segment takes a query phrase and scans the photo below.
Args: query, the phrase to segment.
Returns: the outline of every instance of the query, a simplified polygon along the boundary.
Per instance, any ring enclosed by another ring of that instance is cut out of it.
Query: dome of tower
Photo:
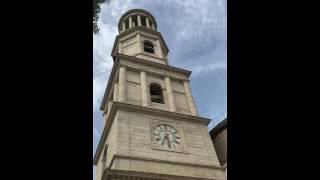
[[[155,19],[153,15],[147,11],[142,9],[131,9],[123,14],[120,18],[119,22],[118,23],[118,29],[119,33],[121,33],[133,27],[137,27],[137,26],[151,29],[155,31],[157,30],[157,24]]]

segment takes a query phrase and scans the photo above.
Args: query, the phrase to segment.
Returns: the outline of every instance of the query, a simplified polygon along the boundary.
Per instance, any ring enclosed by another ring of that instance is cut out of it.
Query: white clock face
[[[180,138],[176,129],[171,126],[167,124],[162,124],[155,126],[155,128],[153,130],[153,135],[157,143],[162,146],[172,149],[172,148],[176,148],[180,143]]]

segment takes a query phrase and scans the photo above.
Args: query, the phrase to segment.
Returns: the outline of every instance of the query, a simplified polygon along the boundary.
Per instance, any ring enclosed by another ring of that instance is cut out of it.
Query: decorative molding
[[[200,178],[194,177],[178,176],[165,174],[161,174],[149,173],[133,171],[118,170],[114,169],[105,169],[103,173],[102,178],[101,180],[111,180],[115,179],[124,180],[217,180],[215,179]]]
[[[167,65],[155,62],[153,62],[149,60],[145,60],[145,59],[127,55],[121,54],[118,53],[116,57],[116,61],[120,59],[122,60],[122,62],[121,64],[130,66],[129,65],[134,63],[134,65],[143,65],[147,67],[148,68],[152,67],[152,70],[158,69],[161,70],[166,71],[166,73],[170,73],[179,74],[182,76],[189,77],[191,73],[191,71],[179,68],[172,66]],[[188,80],[186,79],[181,79],[184,80]],[[127,63],[124,63],[125,62]]]
[[[146,52],[143,52],[134,54],[135,56],[142,55],[147,56],[153,58],[155,58],[159,60],[167,62],[166,61],[167,59],[166,58],[162,58],[158,57],[151,53]]]
[[[162,163],[175,164],[189,166],[196,167],[209,168],[221,170],[222,170],[226,169],[222,166],[209,165],[193,163],[180,162],[176,161],[164,160],[159,159],[149,158],[134,156],[121,155],[115,154],[112,158],[108,167],[112,167],[114,162],[117,158],[129,159],[133,160],[150,161]]]
[[[151,145],[151,149],[158,150],[174,152],[179,153],[189,153],[189,150],[186,144],[186,140],[184,130],[183,124],[177,122],[160,120],[156,119],[152,119],[154,120],[150,121],[150,131]],[[177,148],[176,146],[174,149],[167,148],[160,145],[158,143],[153,135],[154,129],[157,126],[162,124],[166,124],[172,127],[177,131],[180,138],[180,143]]]

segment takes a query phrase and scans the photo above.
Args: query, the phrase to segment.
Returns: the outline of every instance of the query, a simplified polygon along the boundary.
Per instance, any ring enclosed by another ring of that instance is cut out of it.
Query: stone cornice
[[[189,166],[196,167],[210,168],[220,170],[225,170],[225,167],[219,166],[210,166],[198,164],[190,163],[184,163],[172,161],[168,161],[149,158],[138,157],[128,156],[118,155],[114,155],[112,159],[108,168],[103,170],[102,180],[107,180],[108,176],[110,178],[119,178],[141,180],[192,180],[209,180],[205,178],[194,177],[180,176],[165,174],[159,174],[142,172],[132,171],[127,171],[112,169],[111,168],[116,158],[122,158],[134,160],[150,161],[163,163],[167,163],[183,165]],[[210,179],[213,180],[215,179]]]
[[[152,67],[152,69],[157,70],[162,70],[170,72],[177,74],[178,73],[184,76],[189,77],[191,73],[191,71],[179,68],[176,67],[163,64],[150,61],[151,60],[146,60],[142,58],[138,58],[138,57],[121,54],[118,53],[115,59],[116,62],[118,59],[129,60],[128,62],[131,62],[135,64],[149,66],[147,67]]]
[[[212,179],[193,177],[179,176],[164,174],[159,174],[142,172],[132,171],[128,171],[112,169],[105,169],[103,172],[103,174],[101,180],[117,179],[134,180],[214,180],[216,179]]]
[[[124,110],[136,112],[142,112],[146,114],[150,114],[152,115],[156,114],[162,117],[169,117],[177,120],[188,121],[205,124],[206,125],[208,125],[210,121],[210,119],[201,117],[184,114],[160,109],[157,108],[147,107],[131,104],[120,102],[113,102],[113,108],[112,106],[111,111],[114,110]]]
[[[160,32],[155,31],[147,28],[146,27],[136,26],[135,26],[116,36],[115,43],[114,41],[114,46],[113,46],[111,55],[113,58],[116,54],[116,49],[119,39],[133,32],[138,31],[142,31],[147,32],[154,35],[159,36],[160,40],[163,45],[165,49],[167,54],[168,54],[169,50],[168,46],[166,44],[165,39],[164,41],[163,37]]]
[[[115,57],[115,61],[111,72],[107,86],[102,101],[100,108],[100,110],[104,110],[108,99],[109,93],[116,75],[117,70],[119,65],[123,65],[126,66],[126,64],[120,60],[128,61],[135,64],[142,65],[149,67],[151,67],[154,69],[161,70],[169,72],[176,74],[181,74],[179,75],[184,76],[187,78],[190,76],[191,72],[192,71],[182,69],[175,67],[162,64],[150,61],[144,59],[117,53]]]
[[[158,59],[166,62],[167,64],[167,59],[165,58],[160,58],[154,55],[150,55],[150,53],[146,54],[148,53],[137,53],[133,55],[135,57],[139,55],[145,56]]]
[[[133,156],[117,155],[118,154],[114,155],[109,165],[109,167],[112,167],[113,164],[115,159],[117,158],[130,159],[135,160],[150,161],[162,163],[176,164],[181,165],[196,167],[200,167],[207,168],[218,169],[223,170],[226,168],[222,166],[209,165],[193,163],[180,162],[176,161],[165,160],[150,158],[141,157]]]
[[[101,136],[96,152],[94,158],[94,165],[96,165],[98,161],[98,157],[99,157],[102,151],[103,147],[103,143],[106,139],[109,133],[115,116],[118,110],[124,110],[132,112],[142,112],[146,114],[150,114],[152,115],[156,114],[162,117],[169,117],[177,120],[188,121],[199,123],[203,124],[208,125],[210,121],[210,119],[184,114],[158,109],[153,108],[149,107],[145,107],[121,102],[113,102],[110,110],[109,115],[107,118],[106,123]]]

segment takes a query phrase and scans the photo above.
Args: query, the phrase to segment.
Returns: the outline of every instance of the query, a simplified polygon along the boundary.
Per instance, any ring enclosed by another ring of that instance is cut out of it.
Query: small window
[[[151,102],[159,103],[164,104],[162,92],[162,89],[160,85],[156,84],[151,84],[150,87],[150,94]]]
[[[154,47],[152,42],[146,40],[145,42],[144,40],[144,50],[145,52],[154,53]]]

